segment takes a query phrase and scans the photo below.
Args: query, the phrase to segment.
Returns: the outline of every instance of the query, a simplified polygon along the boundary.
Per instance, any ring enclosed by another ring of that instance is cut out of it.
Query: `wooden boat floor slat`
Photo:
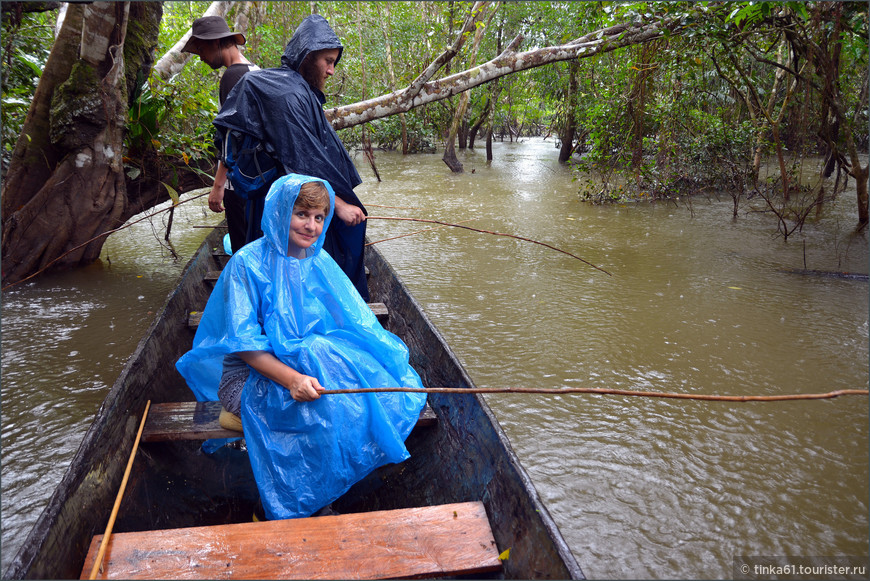
[[[219,401],[200,402],[188,402],[152,403],[142,435],[142,442],[150,442],[184,440],[202,440],[214,438],[239,438],[243,433],[224,429],[218,424],[221,405]],[[438,417],[427,403],[421,412],[417,423],[418,427],[435,425]]]
[[[482,501],[435,506],[309,518],[115,534],[111,535],[98,579],[378,579],[474,575],[501,570],[499,554]],[[93,537],[81,578],[89,577],[103,535]]]

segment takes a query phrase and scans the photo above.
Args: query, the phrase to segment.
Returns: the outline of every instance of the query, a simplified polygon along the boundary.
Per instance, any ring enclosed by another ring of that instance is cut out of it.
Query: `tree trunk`
[[[643,174],[642,169],[644,157],[644,143],[646,108],[648,100],[649,88],[653,72],[657,66],[653,61],[657,54],[658,50],[655,42],[640,45],[637,63],[634,67],[637,71],[629,97],[628,110],[632,122],[631,137],[632,158],[631,162],[637,184],[641,185]],[[660,164],[659,172],[666,169],[669,165],[669,159],[661,157],[656,163]]]
[[[773,113],[773,109],[779,92],[779,86],[787,71],[779,67],[776,71],[773,85],[769,93],[768,102],[766,108],[768,115],[761,121],[761,125],[756,132],[755,152],[754,152],[752,168],[753,184],[757,185],[758,176],[761,167],[765,135],[770,124],[769,120]],[[783,54],[785,47],[785,43],[780,43],[778,47],[777,56],[777,62],[783,65],[791,64],[785,62]],[[782,110],[785,110],[786,101],[783,105]]]
[[[481,112],[477,120],[473,122],[469,132],[469,141],[468,145],[469,149],[473,150],[477,134],[482,126],[488,121],[491,109],[492,102],[490,97],[488,97]]]
[[[443,160],[453,173],[462,173],[464,169],[462,164],[456,156],[454,143],[464,119],[470,97],[467,91],[461,94],[448,135]],[[486,12],[487,2],[477,2],[474,7],[463,29],[467,30],[483,19]],[[474,64],[476,62],[477,52],[481,42],[486,25],[476,27],[470,62]],[[492,11],[487,22],[491,19],[496,11]]]
[[[96,235],[119,226],[128,218],[125,177],[122,157],[124,132],[128,107],[128,82],[135,82],[139,68],[151,66],[142,59],[155,47],[162,6],[155,3],[97,2],[83,6],[72,4],[51,54],[59,56],[46,65],[45,81],[41,80],[28,117],[41,146],[35,151],[26,145],[15,146],[25,154],[13,158],[3,196],[4,215],[2,260],[4,283],[14,282],[35,272],[63,256],[54,266],[72,266],[86,264],[98,258],[104,239],[84,244]],[[127,47],[128,25],[146,36]],[[125,60],[136,62],[135,71],[126,71]]]
[[[569,77],[568,87],[565,100],[565,109],[564,118],[559,135],[561,141],[561,145],[558,159],[559,163],[566,163],[572,156],[574,149],[574,138],[576,131],[575,113],[576,105],[576,97],[578,90],[578,80],[579,64],[575,61],[570,61],[568,68]]]
[[[462,119],[459,125],[458,130],[457,137],[458,145],[460,149],[467,149],[469,130],[469,126],[467,117],[468,109],[467,104],[465,114]]]
[[[852,173],[856,180],[857,203],[859,220],[856,230],[860,231],[866,228],[870,222],[870,215],[868,215],[868,175],[870,175],[870,168],[866,167],[861,167],[859,163],[853,166]]]
[[[445,147],[445,151],[442,159],[444,162],[453,173],[463,173],[464,169],[463,165],[458,159],[456,155],[454,141],[453,139],[447,139]]]
[[[2,215],[4,220],[15,212],[23,208],[45,184],[46,176],[53,170],[63,153],[52,145],[50,134],[50,111],[52,96],[56,88],[69,78],[70,72],[78,54],[78,40],[81,36],[84,11],[84,4],[70,4],[68,12],[39,81],[21,133],[16,143],[5,179],[2,195]]]
[[[858,121],[862,110],[866,110],[868,97],[870,97],[870,79],[865,75],[858,106],[855,109],[854,114],[849,127],[845,128],[846,149],[851,162],[850,173],[856,181],[856,196],[858,215],[857,231],[863,231],[870,223],[870,214],[868,214],[868,178],[870,178],[870,164],[861,166],[861,158],[854,137],[854,131],[866,130]],[[842,113],[842,104],[838,94],[834,102],[838,110]]]
[[[392,51],[392,44],[390,34],[390,23],[392,20],[389,1],[383,4],[385,9],[385,13],[383,33],[384,37],[387,59],[387,63],[390,80],[390,90],[395,92],[396,86],[396,79]],[[406,118],[404,113],[400,113],[399,118],[401,130],[402,154],[406,156],[409,152],[409,147]]]

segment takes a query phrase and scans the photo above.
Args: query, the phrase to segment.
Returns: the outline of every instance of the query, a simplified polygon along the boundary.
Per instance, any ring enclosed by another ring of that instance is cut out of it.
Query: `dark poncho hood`
[[[295,31],[293,36],[287,45],[281,60],[283,66],[298,71],[299,67],[307,55],[314,51],[339,48],[339,55],[335,63],[337,65],[343,51],[343,45],[325,18],[315,13],[302,21]]]

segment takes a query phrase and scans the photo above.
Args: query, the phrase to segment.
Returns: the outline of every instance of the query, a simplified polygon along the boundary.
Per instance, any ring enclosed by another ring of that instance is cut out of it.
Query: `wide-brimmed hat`
[[[206,41],[219,39],[232,36],[236,38],[236,45],[243,45],[247,42],[243,34],[231,31],[223,18],[219,16],[208,16],[196,19],[193,23],[191,36],[181,51],[186,52],[197,53],[196,46],[197,41],[202,40]]]

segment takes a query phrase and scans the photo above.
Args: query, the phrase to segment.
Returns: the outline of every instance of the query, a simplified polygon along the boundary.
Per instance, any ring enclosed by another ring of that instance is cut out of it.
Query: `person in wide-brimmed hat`
[[[218,16],[206,16],[193,21],[191,36],[181,51],[197,54],[203,62],[216,70],[223,66],[228,68],[220,79],[219,90],[219,101],[222,106],[233,86],[248,72],[260,68],[250,63],[242,54],[238,46],[246,43],[245,35],[230,30],[224,19]],[[215,212],[226,211],[231,251],[235,252],[245,243],[246,229],[245,201],[235,194],[226,176],[226,168],[220,161],[209,198],[209,208]]]
[[[207,16],[195,20],[192,26],[191,36],[181,50],[183,52],[188,52],[199,55],[203,61],[214,69],[224,65],[220,62],[214,63],[215,59],[207,59],[205,53],[212,53],[209,49],[218,47],[222,45],[228,47],[235,47],[246,44],[246,39],[244,35],[230,30],[224,19],[218,16]],[[212,58],[217,55],[211,54]]]

